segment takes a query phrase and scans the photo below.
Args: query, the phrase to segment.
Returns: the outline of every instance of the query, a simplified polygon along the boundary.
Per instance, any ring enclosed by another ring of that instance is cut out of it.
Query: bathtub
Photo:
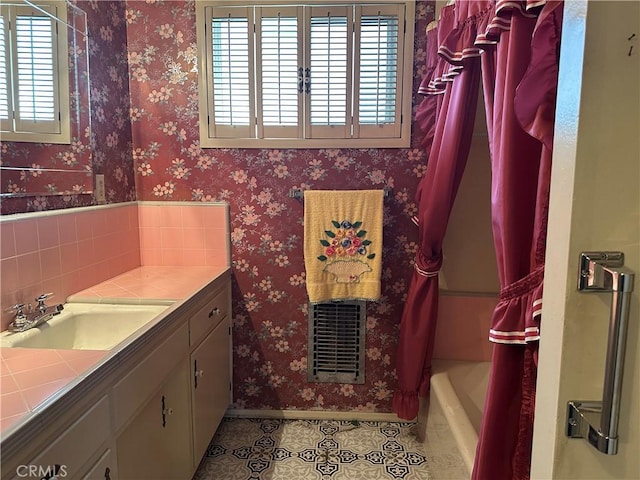
[[[425,402],[418,419],[418,423],[423,425],[425,438],[429,438],[429,428],[442,417],[457,449],[468,473],[472,470],[488,382],[490,362],[459,361],[449,360],[434,360],[431,382],[431,392],[429,401]]]

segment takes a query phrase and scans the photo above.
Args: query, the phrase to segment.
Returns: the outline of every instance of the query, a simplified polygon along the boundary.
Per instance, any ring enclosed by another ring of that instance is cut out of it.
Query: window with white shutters
[[[68,59],[66,27],[60,27],[54,18],[65,19],[67,10],[62,6],[58,7],[49,4],[38,8],[15,4],[3,4],[0,8],[0,39],[2,43],[0,50],[0,119],[3,140],[45,143],[70,143]]]
[[[344,148],[409,147],[412,83],[414,2],[394,1],[378,4],[358,2],[340,4],[336,2],[277,5],[257,4],[238,6],[237,2],[226,5],[219,1],[197,1],[198,46],[202,54],[199,72],[201,145],[205,147]]]

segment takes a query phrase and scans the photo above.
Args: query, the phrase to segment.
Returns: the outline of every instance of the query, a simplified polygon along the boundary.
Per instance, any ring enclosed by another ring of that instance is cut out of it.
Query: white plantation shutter
[[[211,114],[208,119],[209,132],[213,137],[250,138],[255,128],[255,104],[252,95],[253,64],[250,45],[250,24],[252,30],[253,18],[250,8],[214,8],[210,10],[207,24],[210,28],[210,41],[207,51],[207,58],[212,59],[208,66],[208,78],[211,79],[209,105]]]
[[[2,124],[3,138],[16,141],[28,141],[52,143],[70,143],[69,109],[69,74],[66,26],[57,28],[57,22],[49,15],[66,20],[66,9],[53,6],[42,6],[50,15],[36,8],[11,5],[2,7],[2,45],[0,49],[0,117]]]
[[[276,8],[257,8],[256,23],[257,54],[256,63],[258,68],[257,77],[258,117],[258,138],[298,138],[301,133],[302,117],[301,96],[298,90],[299,68],[302,64],[300,48],[301,44],[302,10],[298,7],[280,7]]]
[[[11,128],[10,113],[12,110],[9,82],[11,78],[9,74],[8,55],[9,50],[8,41],[9,37],[8,30],[8,20],[3,10],[0,14],[0,124],[2,131],[7,131]]]
[[[414,3],[393,1],[387,4],[335,3],[308,2],[291,6],[284,5],[220,6],[219,0],[215,3],[197,2],[198,45],[203,53],[198,85],[203,92],[200,105],[201,145],[205,147],[299,147],[303,148],[350,147],[405,147],[409,145],[410,123],[403,123],[403,116],[410,117],[411,103]],[[405,17],[412,25],[407,28]]]
[[[309,91],[306,95],[308,112],[306,128],[308,138],[350,138],[352,71],[351,67],[353,26],[352,15],[353,9],[346,6],[312,7],[308,16],[309,48],[306,54],[309,67],[305,80],[310,86]]]
[[[362,137],[396,137],[400,129],[400,114],[401,100],[399,96],[401,89],[401,72],[402,44],[400,40],[400,26],[405,23],[401,10],[396,6],[373,6],[360,8],[359,28],[356,36],[358,48],[356,49],[359,84],[357,95],[357,110],[355,120],[357,136]]]

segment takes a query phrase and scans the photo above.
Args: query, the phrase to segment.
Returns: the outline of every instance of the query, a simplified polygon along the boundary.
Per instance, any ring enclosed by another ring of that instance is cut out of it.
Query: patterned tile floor
[[[431,473],[431,467],[425,456],[424,445],[420,443],[412,432],[413,423],[399,423],[356,421],[299,420],[224,418],[193,480],[399,480],[438,480]]]

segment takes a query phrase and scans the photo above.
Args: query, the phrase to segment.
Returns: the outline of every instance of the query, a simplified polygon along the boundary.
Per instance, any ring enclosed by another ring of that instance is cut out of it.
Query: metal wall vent
[[[364,372],[366,301],[343,301],[314,304],[310,304],[309,311],[308,382],[324,382],[364,384]]]

